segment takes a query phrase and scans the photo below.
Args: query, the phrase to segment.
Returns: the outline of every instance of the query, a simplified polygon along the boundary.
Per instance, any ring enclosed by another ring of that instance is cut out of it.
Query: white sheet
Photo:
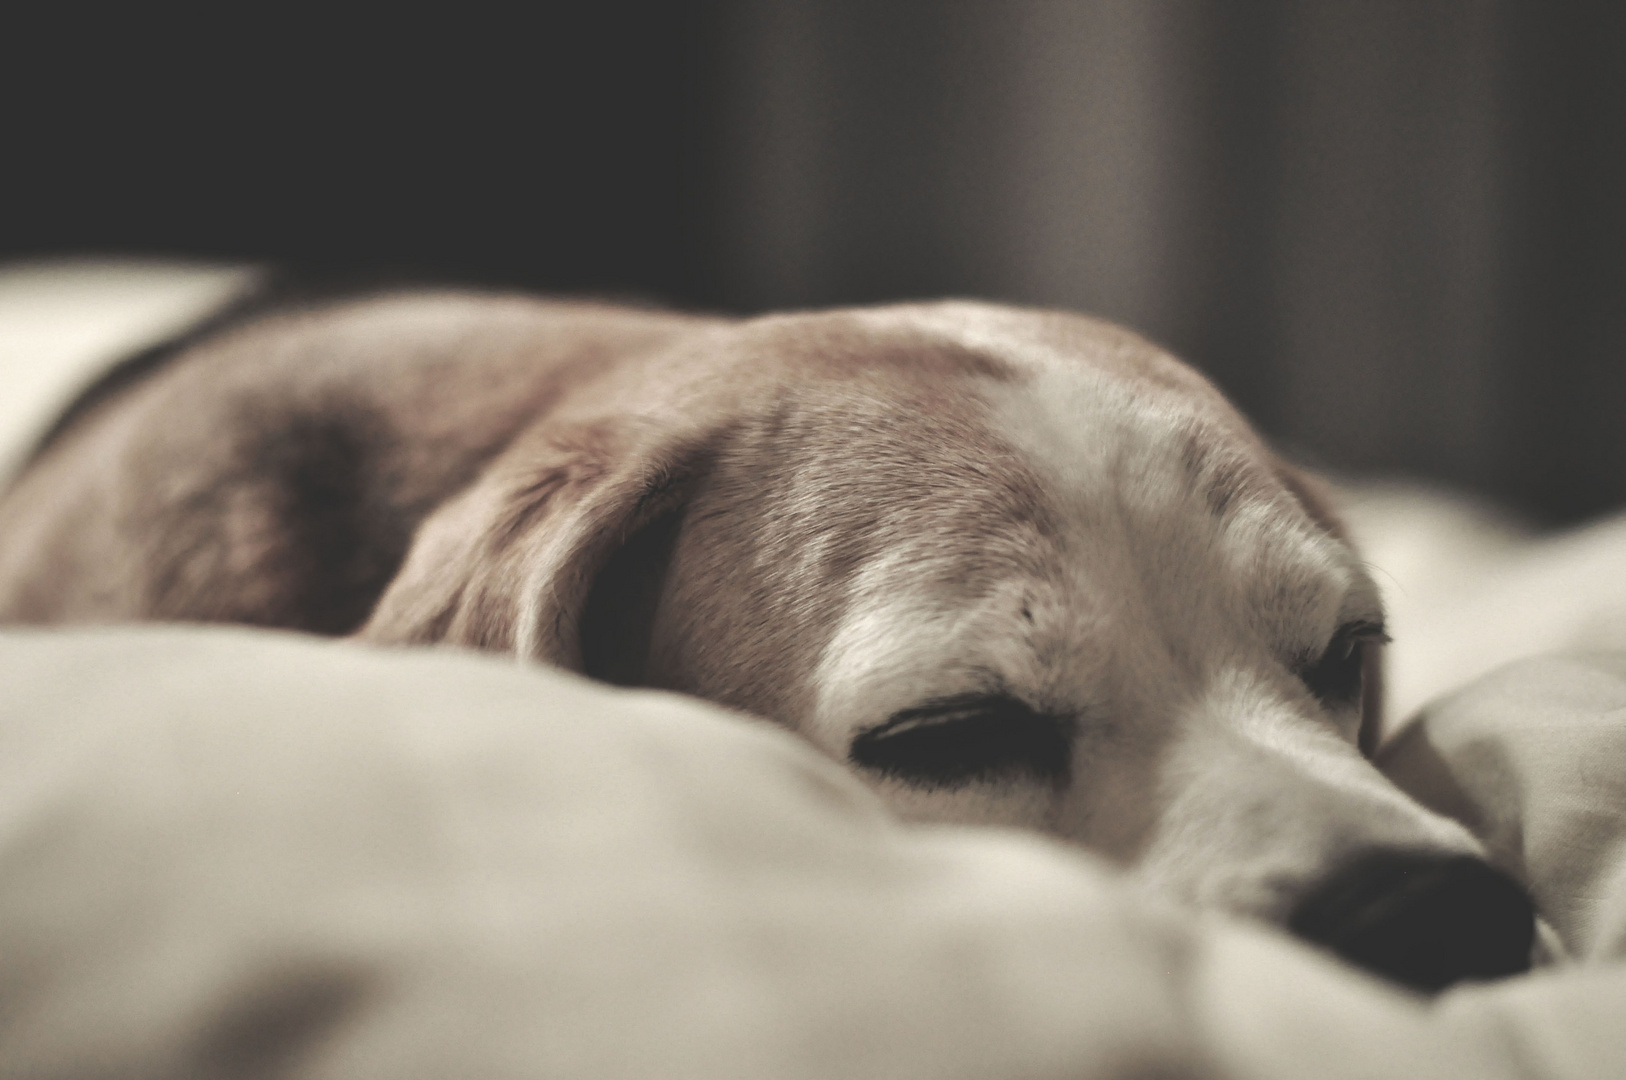
[[[181,331],[206,314],[248,291],[260,277],[260,271],[250,266],[147,259],[79,259],[0,265],[0,450],[0,477],[7,475],[55,415],[112,361]]]
[[[1015,832],[901,826],[845,771],[783,731],[674,696],[622,691],[480,655],[375,648],[222,627],[0,633],[0,1061],[4,1077],[314,1076],[879,1077],[1605,1077],[1626,1066],[1626,971],[1613,944],[1586,967],[1447,994],[1436,1007],[1398,994],[1267,930],[1167,910],[1090,857]]]
[[[1428,701],[1514,660],[1558,651],[1626,649],[1626,515],[1616,515],[1557,533],[1541,534],[1498,508],[1456,493],[1410,483],[1371,481],[1343,485],[1341,505],[1364,557],[1383,590],[1393,644],[1388,650],[1386,675],[1390,722],[1395,730]]]

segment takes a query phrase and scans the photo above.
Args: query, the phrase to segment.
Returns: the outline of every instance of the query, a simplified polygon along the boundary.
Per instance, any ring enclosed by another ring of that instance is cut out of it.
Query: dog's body
[[[781,722],[856,769],[907,817],[1031,825],[1104,852],[1176,895],[1283,923],[1354,857],[1380,849],[1422,854],[1434,862],[1479,851],[1464,830],[1405,799],[1357,751],[1363,693],[1383,624],[1379,594],[1309,482],[1276,460],[1217,392],[1191,371],[1132,334],[1081,316],[954,302],[735,321],[479,294],[422,292],[268,316],[205,338],[150,375],[78,415],[36,457],[0,505],[0,620],[193,619],[290,627],[388,642],[454,642],[564,665],[617,683],[678,689]]]

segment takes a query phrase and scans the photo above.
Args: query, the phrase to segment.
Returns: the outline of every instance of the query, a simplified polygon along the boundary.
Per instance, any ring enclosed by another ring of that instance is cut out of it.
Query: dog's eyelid
[[[858,737],[879,738],[934,724],[991,715],[1011,715],[1034,719],[1051,719],[1061,723],[1065,718],[1053,717],[1035,708],[1013,695],[1005,692],[972,692],[933,700],[894,713],[885,721],[860,732]]]
[[[1294,671],[1302,674],[1307,669],[1335,655],[1349,656],[1359,646],[1366,644],[1386,645],[1392,641],[1381,619],[1359,618],[1341,623],[1324,646],[1318,649],[1312,646],[1291,654],[1293,658],[1290,664]]]
[[[1316,698],[1328,707],[1342,708],[1359,705],[1364,685],[1364,669],[1368,658],[1364,645],[1385,643],[1389,639],[1382,622],[1371,619],[1355,619],[1341,625],[1324,648],[1317,654],[1305,653],[1293,666],[1294,672]]]
[[[1386,645],[1392,640],[1381,621],[1366,619],[1358,619],[1342,624],[1334,633],[1327,647],[1323,652],[1324,656],[1340,650],[1346,655],[1365,644]],[[1306,658],[1305,663],[1313,663],[1318,658],[1311,656]]]
[[[1373,641],[1382,644],[1388,644],[1392,639],[1387,632],[1383,621],[1372,619],[1356,619],[1341,625],[1335,633],[1334,639],[1347,639],[1364,642]]]
[[[896,713],[885,722],[859,733],[849,746],[849,760],[876,773],[927,788],[953,788],[977,780],[1020,775],[1055,784],[1064,783],[1070,772],[1070,749],[1076,721],[1071,718],[1046,715],[1008,694],[974,693],[932,701]]]

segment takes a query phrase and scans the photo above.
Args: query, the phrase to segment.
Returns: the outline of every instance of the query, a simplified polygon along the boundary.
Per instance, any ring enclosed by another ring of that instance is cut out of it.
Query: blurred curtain
[[[735,310],[964,293],[1095,311],[1135,326],[1206,369],[1269,434],[1310,463],[1350,471],[1404,472],[1479,489],[1556,521],[1626,504],[1626,369],[1617,356],[1626,333],[1626,4],[1605,0],[619,0],[614,4],[454,5],[374,12],[140,4],[87,17],[70,5],[21,5],[1,36],[0,258],[117,250],[394,267],[562,290],[627,293]]]
[[[1083,309],[1129,323],[1200,365],[1292,453],[1332,470],[1410,474],[1480,489],[1549,519],[1572,518],[1626,502],[1626,366],[1619,362],[1626,283],[1622,71],[1626,6],[1396,0],[1349,4],[1302,0],[1006,0],[976,3],[939,0],[736,0],[718,10],[714,272],[718,299],[735,308],[773,307],[966,293]]]

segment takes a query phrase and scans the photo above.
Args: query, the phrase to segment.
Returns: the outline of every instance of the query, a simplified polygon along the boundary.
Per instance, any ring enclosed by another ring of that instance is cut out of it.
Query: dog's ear
[[[1376,754],[1383,732],[1384,709],[1383,660],[1384,648],[1380,641],[1368,641],[1359,646],[1363,651],[1362,676],[1362,715],[1358,738],[1359,749],[1370,759]],[[1331,492],[1327,484],[1314,476],[1282,462],[1277,462],[1277,472],[1284,484],[1318,525],[1347,544],[1354,544],[1342,519],[1334,507]]]
[[[424,519],[401,567],[358,635],[367,640],[401,643],[443,642],[518,654],[624,684],[638,683],[649,648],[650,626],[687,495],[707,457],[704,438],[681,438],[639,423],[616,420],[529,433],[493,462],[469,488]]]

